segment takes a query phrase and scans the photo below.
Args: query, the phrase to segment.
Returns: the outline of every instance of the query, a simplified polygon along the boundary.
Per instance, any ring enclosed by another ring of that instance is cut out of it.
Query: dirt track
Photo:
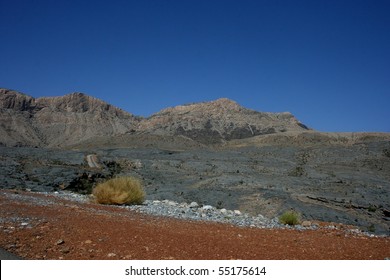
[[[87,162],[89,166],[89,167],[94,168],[100,168],[100,166],[98,162],[97,156],[93,154],[90,154],[86,156]]]
[[[226,259],[383,259],[390,256],[390,238],[360,236],[346,233],[345,229],[323,229],[302,231],[240,228],[224,224],[194,222],[141,215],[119,207],[103,206],[90,203],[82,203],[61,199],[55,196],[2,190],[0,197],[0,246],[13,253],[27,259]]]

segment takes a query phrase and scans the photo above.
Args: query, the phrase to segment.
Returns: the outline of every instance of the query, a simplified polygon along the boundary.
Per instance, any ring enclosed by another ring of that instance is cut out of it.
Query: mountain
[[[109,135],[113,136],[122,134],[135,129],[137,122],[137,117],[100,100],[81,93],[74,93],[59,97],[34,98],[30,96],[14,91],[0,88],[0,143],[7,146],[48,146],[52,147],[65,146],[78,143],[82,141],[96,137]]]
[[[171,135],[182,135],[204,144],[213,144],[234,139],[238,139],[249,138],[254,136],[279,132],[292,131],[304,131],[309,129],[297,120],[291,113],[265,113],[247,109],[241,106],[235,102],[226,98],[222,98],[214,101],[198,103],[187,105],[174,107],[165,109],[153,115],[148,119],[140,123],[140,130],[154,134]]]
[[[290,113],[264,113],[244,108],[232,100],[224,98],[209,102],[205,102],[167,108],[147,118],[137,117],[96,98],[80,93],[72,93],[64,96],[54,97],[35,98],[12,90],[0,89],[0,144],[7,146],[37,146],[60,147],[69,146],[101,138],[119,138],[124,135],[150,135],[154,137],[173,137],[177,136],[204,144],[216,144],[235,139],[249,138],[254,136],[289,131],[305,131],[310,130],[301,123]]]

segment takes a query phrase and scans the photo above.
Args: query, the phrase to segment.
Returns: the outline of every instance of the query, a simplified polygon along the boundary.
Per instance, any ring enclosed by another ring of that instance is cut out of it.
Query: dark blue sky
[[[290,111],[301,121],[311,127],[323,131],[390,131],[390,1],[329,0],[319,1],[235,0],[209,0],[69,1],[0,0],[0,87],[11,88],[36,97],[61,95],[78,91],[97,97],[137,115],[147,116],[165,107],[226,97],[234,100],[246,107],[260,111],[275,112]]]

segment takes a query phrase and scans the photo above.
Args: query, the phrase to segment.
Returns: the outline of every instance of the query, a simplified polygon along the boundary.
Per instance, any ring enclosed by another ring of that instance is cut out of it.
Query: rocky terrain
[[[272,220],[286,210],[293,209],[301,213],[303,219],[342,223],[358,226],[364,231],[390,235],[390,133],[322,133],[309,129],[288,113],[277,114],[256,112],[245,108],[228,99],[168,108],[148,118],[139,118],[94,98],[78,93],[56,98],[33,98],[10,90],[0,90],[0,143],[0,188],[48,192],[65,190],[87,195],[98,182],[117,175],[131,175],[141,178],[144,183],[148,200],[171,201],[179,204],[197,202],[200,207],[210,205],[217,209],[234,209],[246,214]]]
[[[92,202],[85,196],[62,192],[56,193],[41,193],[0,190],[0,247],[24,259],[119,260],[166,260],[200,259],[205,260],[221,259],[260,260],[274,259],[281,260],[294,260],[298,259],[309,260],[344,260],[381,260],[388,259],[390,254],[389,237],[379,236],[363,233],[351,227],[334,223],[315,222],[292,228],[284,227],[261,216],[252,217],[238,212],[214,208],[210,206],[198,206],[194,203],[188,204],[178,204],[172,201],[147,201],[144,205],[134,206],[118,206],[100,205]]]
[[[132,135],[140,137],[145,134],[157,137],[181,136],[188,141],[193,140],[206,145],[224,142],[226,140],[247,138],[252,136],[287,131],[301,131],[309,129],[302,124],[290,113],[262,113],[247,109],[228,99],[220,99],[215,101],[175,107],[166,109],[147,118],[137,117],[102,101],[81,93],[74,93],[59,97],[35,98],[12,90],[0,89],[0,144],[6,146],[66,147],[88,141],[94,141],[107,136],[111,138],[126,135]]]
[[[242,139],[252,137],[257,135],[272,134],[277,132],[294,131],[303,131],[309,129],[297,120],[291,113],[264,113],[251,110],[242,107],[234,101],[224,98],[222,98],[215,101],[179,106],[163,110],[140,123],[139,129],[148,133],[160,135],[181,135],[207,145],[219,143],[233,139]]]
[[[102,101],[80,93],[74,93],[60,97],[46,98],[35,98],[13,91],[0,88],[0,144],[7,146],[39,146],[60,147],[80,142],[95,137],[109,135],[113,136],[126,133],[135,127],[135,123],[136,117]]]

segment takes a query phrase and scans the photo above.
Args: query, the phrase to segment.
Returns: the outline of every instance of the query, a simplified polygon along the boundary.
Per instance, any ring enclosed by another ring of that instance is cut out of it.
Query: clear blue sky
[[[0,87],[15,89],[35,97],[63,95],[75,91],[83,92],[104,100],[136,115],[148,116],[166,107],[226,97],[234,100],[246,107],[260,111],[273,112],[291,111],[301,122],[321,131],[390,131],[390,1],[294,0],[289,1],[265,0],[214,0],[64,1],[0,0]]]

